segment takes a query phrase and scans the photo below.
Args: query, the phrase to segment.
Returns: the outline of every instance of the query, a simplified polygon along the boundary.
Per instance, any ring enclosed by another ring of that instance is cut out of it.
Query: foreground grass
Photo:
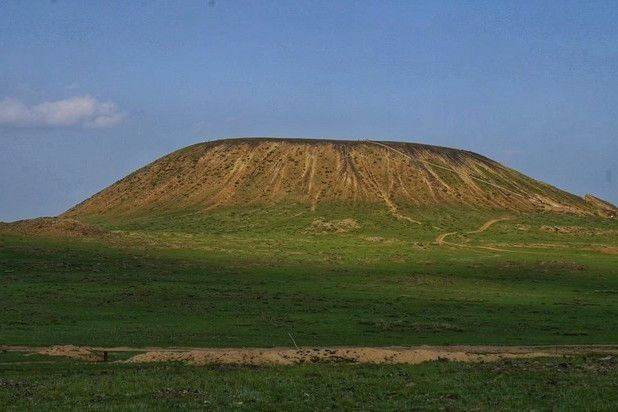
[[[169,410],[179,408],[206,408],[212,410],[324,410],[328,409],[367,410],[614,410],[618,407],[618,365],[615,360],[599,357],[587,357],[508,361],[480,364],[470,364],[450,362],[434,362],[417,365],[386,365],[316,364],[285,367],[189,367],[177,364],[132,365],[128,364],[87,364],[71,361],[50,360],[42,357],[29,357],[6,354],[0,356],[0,404],[4,410],[85,410]]]

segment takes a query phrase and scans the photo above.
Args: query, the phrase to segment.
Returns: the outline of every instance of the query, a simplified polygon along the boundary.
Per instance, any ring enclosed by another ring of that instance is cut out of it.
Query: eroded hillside
[[[305,204],[312,210],[333,203],[367,203],[386,208],[397,217],[409,219],[398,212],[400,207],[430,207],[434,205],[450,207],[482,208],[521,211],[550,211],[583,214],[610,215],[616,211],[611,205],[578,197],[523,175],[483,156],[467,151],[411,143],[254,138],[222,140],[193,145],[170,154],[137,171],[66,212],[64,216],[75,217],[116,215],[127,216],[183,210],[206,211],[228,206],[265,205],[284,202]]]

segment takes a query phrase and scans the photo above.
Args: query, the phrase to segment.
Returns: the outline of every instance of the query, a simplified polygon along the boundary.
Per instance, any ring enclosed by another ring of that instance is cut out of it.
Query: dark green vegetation
[[[279,206],[266,209],[227,209],[207,214],[175,215],[122,222],[90,221],[105,229],[121,230],[104,238],[46,238],[0,233],[0,343],[10,345],[50,345],[55,344],[153,346],[291,346],[289,332],[300,346],[355,345],[474,344],[615,344],[618,340],[618,220],[551,214],[511,214],[512,220],[498,222],[483,233],[466,234],[491,219],[506,215],[496,211],[401,210],[429,223],[418,225],[394,219],[386,210],[331,208],[326,211],[309,212],[305,206]],[[311,223],[319,217],[330,223],[353,218],[361,228],[335,233]],[[464,246],[436,245],[433,239],[444,232],[455,232],[447,241]]]
[[[284,367],[189,367],[177,364],[134,365],[128,364],[87,364],[35,356],[0,354],[0,404],[3,410],[118,410],[175,410],[180,408],[222,410],[427,410],[614,410],[618,402],[618,363],[613,359],[600,356],[512,361],[478,364],[435,362],[418,365],[391,365],[377,366],[341,364],[335,365],[319,364]]]

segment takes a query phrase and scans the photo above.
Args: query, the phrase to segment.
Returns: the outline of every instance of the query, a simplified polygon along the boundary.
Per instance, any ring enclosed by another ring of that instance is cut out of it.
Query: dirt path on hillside
[[[505,250],[489,246],[480,246],[464,245],[445,241],[447,237],[457,234],[459,232],[446,232],[438,235],[435,240],[435,243],[440,246],[448,245],[452,246],[465,247],[472,247],[490,250],[497,251],[507,251]],[[476,234],[481,233],[489,229],[493,225],[501,221],[504,221],[512,219],[511,217],[504,217],[500,218],[492,219],[482,224],[478,229],[466,232],[464,234]]]
[[[512,218],[508,217],[503,217],[501,218],[493,219],[486,222],[481,226],[477,229],[472,231],[466,232],[468,234],[472,234],[481,233],[485,231],[491,227],[493,225],[501,221],[509,220]]]
[[[454,346],[379,347],[313,347],[289,348],[178,348],[151,347],[143,348],[119,347],[79,347],[69,345],[65,346],[43,347],[8,346],[2,347],[2,351],[38,354],[67,357],[90,362],[104,362],[104,353],[117,353],[122,352],[139,353],[122,362],[135,363],[180,362],[190,365],[226,364],[259,365],[289,365],[307,363],[336,363],[395,364],[415,364],[431,361],[486,362],[510,359],[569,356],[587,354],[608,355],[613,358],[618,355],[618,345],[504,346],[472,346],[468,345]]]
[[[445,233],[439,234],[435,240],[435,243],[440,246],[443,246],[448,244],[456,246],[460,246],[458,244],[454,244],[446,241],[445,239],[449,236],[456,234],[458,232],[449,232]]]

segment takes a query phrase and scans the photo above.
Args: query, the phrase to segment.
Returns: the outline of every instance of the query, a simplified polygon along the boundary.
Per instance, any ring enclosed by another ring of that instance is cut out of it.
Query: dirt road
[[[451,243],[448,243],[445,241],[446,237],[456,234],[458,232],[446,232],[448,233],[443,233],[437,236],[436,240],[435,238],[435,243],[440,246],[443,246],[447,244],[451,244]],[[457,244],[452,244],[453,245],[460,246]]]
[[[510,217],[504,217],[500,218],[492,219],[482,224],[478,229],[472,231],[464,232],[467,234],[476,234],[481,233],[485,231],[495,224],[501,221],[510,220]],[[466,246],[458,244],[445,241],[447,237],[457,234],[459,232],[446,232],[438,235],[435,240],[435,243],[440,246],[448,245],[457,246]],[[480,246],[478,247],[493,250],[501,250],[494,248]]]

